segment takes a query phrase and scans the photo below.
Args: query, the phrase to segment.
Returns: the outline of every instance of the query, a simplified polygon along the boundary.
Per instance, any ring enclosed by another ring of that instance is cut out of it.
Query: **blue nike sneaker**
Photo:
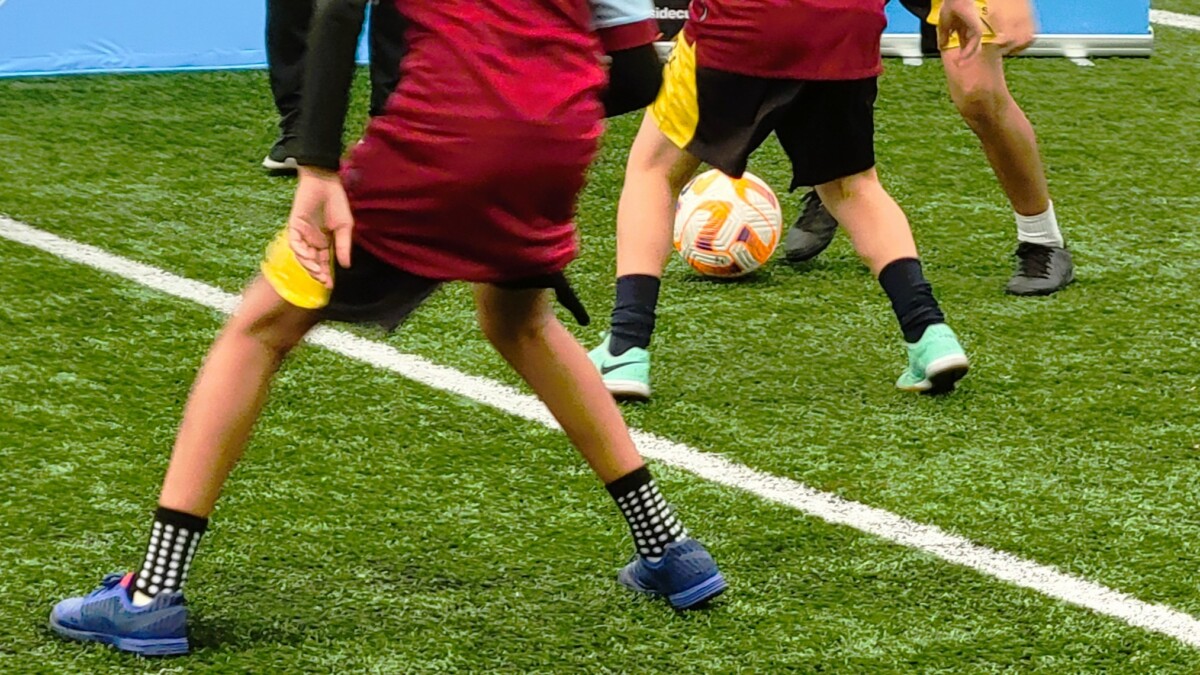
[[[666,597],[673,608],[680,610],[692,608],[704,603],[725,591],[727,583],[710,554],[701,543],[692,538],[666,545],[662,559],[652,562],[639,555],[619,572],[618,581],[627,587],[645,594]]]
[[[133,577],[132,572],[123,576],[118,573],[105,576],[100,587],[87,596],[66,599],[56,605],[50,614],[49,627],[59,635],[72,640],[98,642],[111,645],[120,650],[150,656],[160,656],[184,654],[188,652],[187,623],[188,613],[182,593],[159,593],[148,606],[135,607],[129,599],[128,589]]]

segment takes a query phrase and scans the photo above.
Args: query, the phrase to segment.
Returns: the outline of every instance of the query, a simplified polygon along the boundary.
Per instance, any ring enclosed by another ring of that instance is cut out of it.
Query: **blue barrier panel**
[[[265,67],[265,0],[0,0],[0,76],[179,70],[199,70]],[[360,47],[360,57],[365,57],[365,45]]]
[[[263,29],[266,0],[0,0],[0,76],[264,67],[265,60]],[[1042,33],[1032,53],[1074,56],[1105,55],[1147,55],[1153,42],[1149,24],[1149,0],[1039,0],[1038,5]],[[891,22],[884,43],[888,55],[915,55],[917,22],[894,1],[888,9]],[[660,13],[667,15],[681,6],[680,0],[660,0]],[[664,31],[671,32],[672,25],[664,21]]]
[[[1153,45],[1153,35],[1150,25],[1150,0],[1035,0],[1039,30],[1038,38],[1026,54],[1034,56],[1060,56],[1077,57],[1102,56],[1149,56]],[[883,41],[884,54],[890,56],[920,56],[919,23],[898,1],[888,5],[889,26]]]

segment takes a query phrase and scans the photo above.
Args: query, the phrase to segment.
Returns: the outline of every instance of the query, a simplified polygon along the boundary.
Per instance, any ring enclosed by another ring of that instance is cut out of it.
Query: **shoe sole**
[[[927,366],[925,379],[911,386],[897,388],[903,391],[931,395],[937,395],[947,393],[954,390],[956,383],[964,377],[969,371],[969,361],[965,355],[960,354],[943,357],[935,360]]]
[[[718,596],[728,588],[728,584],[720,572],[716,573],[698,584],[686,590],[667,596],[668,601],[672,607],[678,610],[684,610],[696,607]]]
[[[942,357],[933,361],[926,367],[926,380],[930,383],[929,387],[921,392],[927,395],[937,395],[947,393],[954,390],[958,381],[964,377],[969,370],[969,361],[965,355],[960,354]]]
[[[651,395],[651,386],[647,383],[634,380],[604,380],[605,387],[614,398],[620,401],[645,401],[650,399]]]
[[[834,238],[830,238],[825,244],[814,250],[798,251],[788,251],[785,246],[784,256],[787,263],[799,263],[808,261],[816,257],[826,250],[831,244]]]
[[[294,158],[289,158],[283,162],[274,161],[268,156],[263,159],[261,166],[269,172],[276,174],[285,174],[296,173],[298,170],[298,164]]]
[[[181,655],[189,653],[190,649],[188,638],[174,638],[146,639],[130,638],[109,634],[78,630],[64,626],[51,617],[49,623],[51,630],[62,637],[76,641],[89,642],[96,642],[112,646],[122,651],[134,653],[146,656],[166,656]]]
[[[633,591],[654,597],[665,597],[670,605],[677,610],[686,610],[703,604],[723,593],[728,587],[727,581],[718,570],[702,581],[682,591],[667,595],[654,589],[641,586],[635,580],[618,577],[620,583]]]
[[[1075,281],[1073,270],[1064,282],[1054,287],[1041,288],[1028,291],[1017,291],[1006,287],[1005,291],[1007,294],[1019,297],[1034,297],[1051,295],[1059,291],[1064,289]]]
[[[1056,286],[1050,286],[1043,288],[1034,288],[1029,291],[1016,291],[1011,287],[1004,287],[1004,291],[1010,295],[1017,295],[1022,298],[1035,297],[1038,295],[1052,295],[1071,285],[1075,282],[1075,264],[1072,262],[1068,262],[1069,266],[1067,269],[1067,279]]]

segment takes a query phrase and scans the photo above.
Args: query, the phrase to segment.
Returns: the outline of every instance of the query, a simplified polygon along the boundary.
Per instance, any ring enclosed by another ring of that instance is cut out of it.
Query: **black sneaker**
[[[796,263],[806,261],[818,255],[828,247],[835,236],[838,225],[837,221],[826,209],[815,191],[810,191],[801,198],[804,205],[802,213],[787,234],[784,243],[785,257],[788,262]]]
[[[1074,267],[1071,254],[1066,248],[1025,242],[1020,242],[1015,253],[1018,260],[1017,269],[1006,288],[1007,293],[1022,296],[1050,295],[1074,282]]]
[[[262,167],[273,174],[284,174],[295,173],[298,169],[298,164],[292,153],[292,147],[294,143],[295,137],[283,134],[272,147],[269,153],[262,161]]]

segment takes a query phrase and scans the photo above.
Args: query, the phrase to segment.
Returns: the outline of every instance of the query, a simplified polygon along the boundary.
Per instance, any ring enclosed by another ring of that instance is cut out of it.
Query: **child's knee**
[[[666,183],[675,194],[689,181],[699,165],[699,161],[685,151],[676,146],[667,136],[650,122],[646,122],[634,142],[626,165],[625,182],[639,184]]]
[[[840,206],[862,198],[877,191],[880,187],[877,171],[872,168],[818,185],[816,189],[823,203],[833,212]]]
[[[962,116],[972,128],[984,128],[1001,123],[1004,112],[1011,100],[1011,96],[1006,88],[993,82],[981,80],[961,83],[953,90],[953,99]]]
[[[282,358],[302,340],[318,321],[315,311],[297,307],[282,299],[269,286],[254,285],[247,291],[242,305],[226,327],[226,331],[253,341]],[[260,280],[259,284],[267,283]]]
[[[553,317],[548,308],[530,307],[523,311],[515,312],[498,305],[484,305],[479,308],[478,317],[480,328],[490,343],[503,353],[522,344],[543,339],[547,327]]]
[[[308,310],[303,310],[289,306],[289,310],[264,314],[244,323],[240,327],[243,335],[255,341],[281,358],[291,351],[305,336],[313,326],[313,322],[299,315],[307,314]]]
[[[492,316],[485,318],[481,318],[481,327],[489,342],[502,354],[508,354],[514,351],[519,351],[522,346],[544,341],[548,320],[542,317],[532,316],[519,319]]]

